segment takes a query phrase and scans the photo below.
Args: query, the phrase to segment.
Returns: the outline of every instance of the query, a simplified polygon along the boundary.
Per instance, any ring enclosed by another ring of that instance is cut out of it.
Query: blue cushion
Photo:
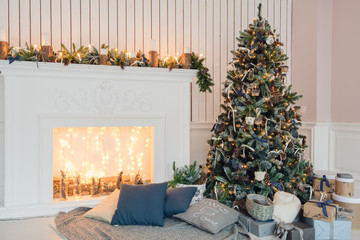
[[[198,189],[195,187],[188,187],[184,188],[172,188],[167,190],[166,195],[165,211],[164,212],[165,217],[170,217],[176,214],[184,212],[187,210],[195,193]]]
[[[111,222],[111,225],[145,225],[164,226],[164,221],[163,217],[165,204],[166,195],[167,183],[162,183],[160,184],[132,185],[122,184],[117,208]]]

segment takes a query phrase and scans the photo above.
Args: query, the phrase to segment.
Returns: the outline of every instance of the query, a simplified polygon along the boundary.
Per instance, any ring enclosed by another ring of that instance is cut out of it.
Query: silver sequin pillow
[[[204,196],[203,196],[206,189],[206,184],[198,185],[189,185],[181,184],[177,184],[176,186],[177,188],[182,187],[197,187],[197,189],[194,196],[191,201],[190,206],[194,204],[195,203],[202,201],[204,198]]]
[[[192,225],[208,232],[216,234],[224,228],[237,222],[239,217],[239,212],[224,205],[215,200],[206,198],[202,201],[191,206],[190,206],[186,212],[177,214],[173,216]]]

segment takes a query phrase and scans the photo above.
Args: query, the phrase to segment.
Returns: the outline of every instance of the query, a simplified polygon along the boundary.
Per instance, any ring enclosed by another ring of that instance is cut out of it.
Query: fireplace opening
[[[120,183],[135,184],[153,182],[154,178],[154,127],[137,126],[133,127],[63,127],[53,128],[53,200],[77,200],[106,195],[118,188]]]

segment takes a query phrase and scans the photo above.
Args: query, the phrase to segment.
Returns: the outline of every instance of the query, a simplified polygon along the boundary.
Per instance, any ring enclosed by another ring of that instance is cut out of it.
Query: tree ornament
[[[260,89],[256,87],[254,87],[251,91],[251,95],[254,96],[259,96],[260,94]]]
[[[280,158],[281,161],[285,161],[287,156],[286,157],[286,153],[282,152],[279,154]]]
[[[265,171],[257,171],[253,174],[255,174],[255,180],[259,181],[263,181],[265,177],[266,173]]]
[[[253,117],[245,117],[245,120],[246,124],[250,125],[254,125],[255,118]]]
[[[261,118],[255,118],[254,124],[255,123],[257,125],[262,125],[263,121],[263,119]]]
[[[264,182],[265,184],[263,185],[267,186],[270,186],[271,182],[270,181],[270,177],[268,173],[265,174]]]
[[[239,156],[240,150],[239,148],[236,148],[233,153],[232,157],[235,158],[237,158]]]
[[[281,69],[282,72],[288,72],[288,68],[290,67],[287,66],[282,66]]]
[[[266,44],[268,45],[272,45],[274,42],[274,37],[271,35],[269,35],[266,39]]]

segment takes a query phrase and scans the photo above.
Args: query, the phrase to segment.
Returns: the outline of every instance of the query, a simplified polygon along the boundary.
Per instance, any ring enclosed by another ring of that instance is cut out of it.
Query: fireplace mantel
[[[56,203],[52,201],[52,131],[53,127],[148,126],[154,126],[155,131],[154,164],[154,181],[159,182],[171,179],[173,160],[179,167],[190,163],[190,158],[189,136],[190,132],[190,83],[196,74],[196,70],[173,69],[170,73],[168,69],[160,68],[126,67],[123,71],[120,67],[112,66],[80,65],[73,64],[66,66],[54,63],[38,63],[39,68],[34,62],[15,62],[11,64],[6,61],[0,61],[0,151],[5,154],[0,157],[0,210],[0,219],[35,216],[54,214],[60,210],[69,210],[77,206],[93,206],[102,200],[94,199],[78,202],[66,202]]]

